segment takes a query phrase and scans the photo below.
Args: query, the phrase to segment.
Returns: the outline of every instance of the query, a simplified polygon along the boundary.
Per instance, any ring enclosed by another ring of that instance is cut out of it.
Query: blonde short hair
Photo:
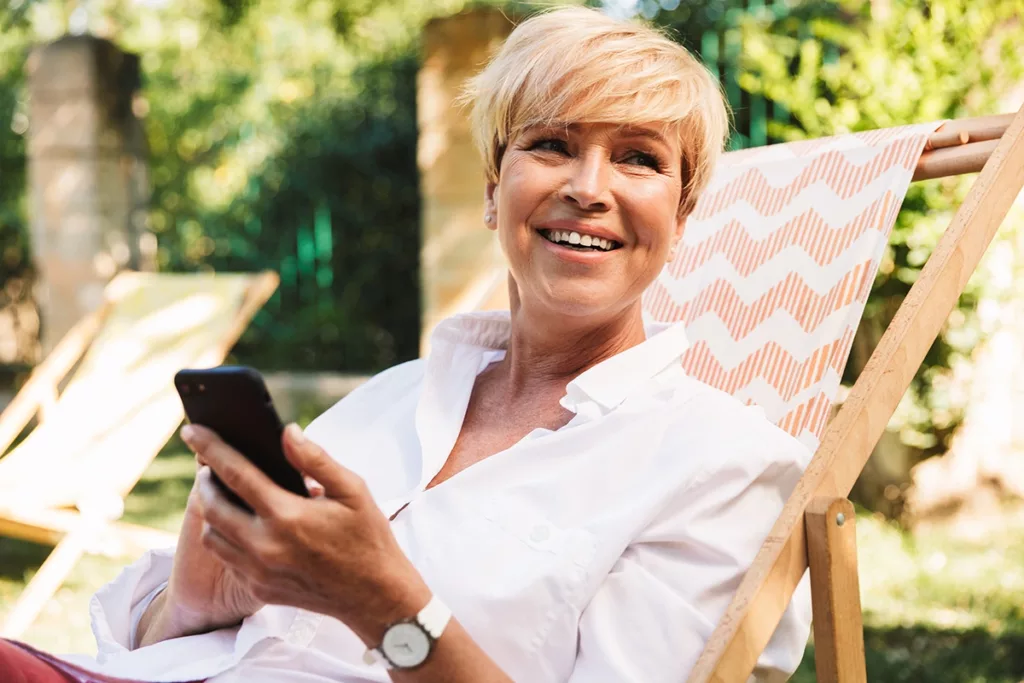
[[[465,98],[473,103],[471,118],[474,138],[484,158],[488,180],[497,183],[502,154],[510,140],[527,127],[577,122],[662,125],[679,136],[682,152],[683,186],[680,215],[690,214],[701,191],[705,188],[724,145],[729,126],[728,111],[718,82],[686,49],[652,27],[613,19],[595,10],[572,6],[538,14],[518,25],[484,70],[470,81]]]

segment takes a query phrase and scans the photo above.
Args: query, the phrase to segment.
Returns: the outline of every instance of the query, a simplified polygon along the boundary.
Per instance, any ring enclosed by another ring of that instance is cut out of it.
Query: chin
[[[548,283],[545,294],[539,303],[553,313],[574,318],[593,318],[597,320],[607,317],[610,311],[621,307],[622,296],[603,291],[592,282],[573,281]]]

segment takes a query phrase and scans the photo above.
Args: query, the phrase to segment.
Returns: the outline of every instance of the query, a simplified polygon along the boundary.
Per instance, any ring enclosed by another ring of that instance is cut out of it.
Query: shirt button
[[[533,528],[530,538],[533,542],[540,543],[546,541],[550,536],[550,531],[548,527],[544,525],[538,525]]]

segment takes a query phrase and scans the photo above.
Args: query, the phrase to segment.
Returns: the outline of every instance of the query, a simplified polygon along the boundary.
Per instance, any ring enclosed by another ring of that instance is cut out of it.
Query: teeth
[[[600,238],[588,235],[581,235],[580,233],[572,231],[550,231],[547,234],[549,240],[558,243],[564,243],[586,247],[592,247],[606,251],[611,250],[614,246],[614,242]]]

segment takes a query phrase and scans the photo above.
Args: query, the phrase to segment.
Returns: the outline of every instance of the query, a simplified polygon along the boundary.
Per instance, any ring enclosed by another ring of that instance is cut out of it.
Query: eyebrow
[[[624,126],[619,128],[626,137],[640,137],[649,139],[667,146],[671,146],[667,138],[659,132],[650,129],[630,126]]]
[[[619,131],[626,137],[639,137],[649,139],[667,146],[672,147],[669,141],[664,135],[657,131],[644,127],[633,126],[626,124],[619,127]],[[569,131],[577,132],[582,124],[575,122],[570,124],[554,125],[550,127],[564,128]]]
[[[672,147],[669,139],[659,132],[649,128],[634,126],[627,124],[619,126],[619,131],[626,137],[636,137],[645,138],[670,148]],[[548,124],[542,123],[527,127],[530,128],[538,128],[543,130],[552,129],[563,129],[569,132],[578,132],[582,124],[578,122],[571,123],[552,123]]]

